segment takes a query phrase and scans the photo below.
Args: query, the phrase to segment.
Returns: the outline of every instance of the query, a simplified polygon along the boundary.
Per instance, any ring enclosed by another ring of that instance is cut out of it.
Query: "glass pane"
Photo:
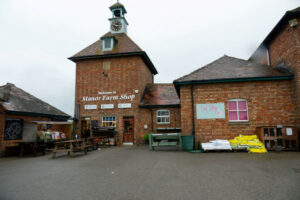
[[[105,48],[111,48],[111,39],[109,38],[107,39],[105,39]]]
[[[237,111],[229,111],[229,119],[230,121],[237,120],[238,120],[237,115]]]
[[[231,110],[237,110],[237,102],[235,101],[230,101],[228,104],[228,109]]]
[[[241,110],[247,110],[247,105],[246,101],[239,101],[238,104],[238,109]]]
[[[159,122],[161,122],[161,118],[159,116],[157,119],[157,122],[161,123]]]
[[[170,122],[170,118],[168,116],[166,119],[166,122],[170,123],[168,122]]]
[[[239,111],[239,120],[248,120],[248,118],[247,111]]]

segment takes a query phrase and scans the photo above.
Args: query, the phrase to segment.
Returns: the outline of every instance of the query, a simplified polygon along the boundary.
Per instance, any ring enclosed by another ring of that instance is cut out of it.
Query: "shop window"
[[[169,124],[170,122],[170,111],[168,110],[158,110],[157,113],[157,124]]]
[[[114,116],[103,116],[102,121],[102,127],[116,127],[116,117]]]
[[[22,139],[23,123],[24,122],[20,119],[6,119],[5,122],[4,139],[5,140],[18,140]]]
[[[242,99],[233,99],[235,100],[230,100],[228,103],[228,109],[229,117],[229,121],[234,122],[239,122],[248,121],[248,108],[247,101]]]

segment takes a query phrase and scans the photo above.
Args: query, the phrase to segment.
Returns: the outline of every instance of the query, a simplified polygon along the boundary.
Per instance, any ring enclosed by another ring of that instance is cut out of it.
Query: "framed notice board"
[[[225,117],[225,107],[224,103],[216,103],[212,104],[198,104],[196,105],[197,119],[224,119]]]

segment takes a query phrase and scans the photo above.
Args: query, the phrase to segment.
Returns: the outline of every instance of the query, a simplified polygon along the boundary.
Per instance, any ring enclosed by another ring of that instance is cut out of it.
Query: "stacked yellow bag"
[[[233,149],[246,149],[251,153],[267,153],[267,151],[263,143],[258,140],[257,135],[243,136],[245,135],[240,135],[236,137],[232,140],[229,140],[230,143]]]

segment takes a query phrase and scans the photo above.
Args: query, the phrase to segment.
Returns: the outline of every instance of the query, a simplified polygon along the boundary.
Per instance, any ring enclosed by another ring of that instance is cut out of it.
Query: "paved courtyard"
[[[149,151],[145,145],[136,147],[116,147],[90,152],[86,155],[78,153],[72,158],[60,153],[56,159],[52,159],[50,153],[45,156],[18,158],[20,157],[0,158],[0,200],[7,200],[53,200],[58,199],[69,200],[85,199],[89,200],[104,199],[174,199],[249,200],[269,200],[300,200],[300,153],[295,152],[271,153],[264,155],[252,155],[245,153],[200,153],[194,154],[186,152],[170,151]]]

